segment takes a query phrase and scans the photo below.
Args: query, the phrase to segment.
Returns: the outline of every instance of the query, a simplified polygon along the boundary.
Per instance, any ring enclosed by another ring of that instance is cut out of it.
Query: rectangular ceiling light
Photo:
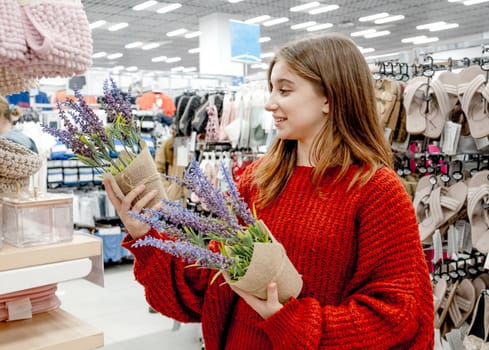
[[[287,22],[290,20],[286,17],[280,17],[282,18],[277,18],[263,23],[264,26],[271,26]]]
[[[416,40],[412,43],[416,45],[423,44],[439,41],[438,40],[440,39],[437,37],[425,37],[427,38]]]
[[[166,33],[166,35],[170,37],[175,36],[177,36],[185,33],[189,30],[182,28],[180,29],[179,29]]]
[[[270,41],[272,39],[269,37],[260,37],[259,40],[260,43],[262,43]]]
[[[194,49],[190,49],[189,48],[188,53],[192,54],[201,52],[200,51],[200,48],[192,48]]]
[[[179,8],[183,6],[179,3],[172,3],[174,4],[170,4],[161,8],[156,11],[157,13],[161,14],[170,12]]]
[[[172,63],[176,62],[181,61],[181,58],[179,57],[172,57],[170,58],[169,58],[165,61],[168,63]]]
[[[311,8],[317,7],[321,4],[319,2],[315,1],[314,2],[310,2],[302,5],[300,5],[293,7],[290,8],[289,11],[294,12],[296,12],[310,9]]]
[[[455,23],[448,23],[443,25],[431,27],[430,26],[429,31],[433,32],[434,31],[440,31],[444,30],[453,29],[459,27],[459,24]]]
[[[327,12],[335,10],[336,10],[340,7],[337,5],[330,5],[322,7],[313,9],[309,11],[309,14],[313,15]]]
[[[387,17],[390,15],[386,12],[381,12],[383,13],[379,13],[362,17],[361,16],[358,20],[361,22],[373,21],[382,18]]]
[[[90,57],[95,58],[99,58],[104,57],[108,54],[107,53],[102,51],[103,52],[100,52],[92,54],[92,56]]]
[[[189,73],[187,72],[192,72],[197,71],[197,68],[195,67],[187,67],[189,68],[186,68],[182,71]]]
[[[125,45],[125,48],[129,49],[138,47],[142,45],[143,43],[139,41],[137,41],[135,42],[129,43]]]
[[[363,54],[374,52],[376,50],[373,48],[365,48],[359,47],[360,52]]]
[[[110,60],[119,58],[123,56],[123,54],[121,53],[113,53],[115,54],[111,54],[106,57]]]
[[[351,33],[350,36],[354,37],[367,35],[368,34],[375,33],[376,31],[376,29],[368,29],[366,30],[365,30],[354,32]]]
[[[136,66],[129,66],[131,67],[127,67],[125,70],[130,72],[137,71],[138,69],[138,67]]]
[[[416,26],[416,29],[419,30],[429,29],[429,28],[438,26],[447,24],[446,22],[442,21],[437,21],[439,22],[434,22],[426,24]]]
[[[244,21],[246,23],[252,24],[254,23],[258,23],[269,20],[272,17],[268,15],[262,15],[260,16],[251,18]]]
[[[392,22],[402,20],[406,17],[403,15],[396,15],[394,16],[389,16],[384,18],[378,19],[373,22],[376,24],[380,24]]]
[[[272,52],[266,52],[268,53],[264,53],[260,54],[260,58],[269,58],[274,56],[275,54]]]
[[[147,1],[134,6],[133,7],[132,9],[135,11],[140,11],[148,8],[153,6],[157,4],[158,2],[154,0],[149,0],[151,1]]]
[[[201,32],[200,31],[196,31],[194,32],[188,33],[183,36],[186,38],[192,38],[197,37],[201,35]]]
[[[464,1],[463,4],[468,6],[482,3],[489,1],[489,0],[466,0],[468,1]]]
[[[142,46],[142,50],[150,50],[158,47],[161,45],[158,43],[149,43]]]
[[[420,36],[417,36],[405,38],[400,41],[403,43],[411,43],[418,40],[426,39],[427,37],[424,35]]]
[[[123,22],[116,24],[111,26],[111,27],[108,28],[109,31],[117,31],[122,29],[128,27],[128,23],[124,22]]]
[[[383,36],[389,35],[390,33],[391,32],[387,30],[383,30],[385,31],[381,31],[367,34],[364,35],[365,38],[373,38]]]
[[[157,56],[159,57],[155,57],[150,60],[153,62],[162,62],[167,60],[167,56]]]
[[[290,28],[293,30],[296,30],[306,28],[317,24],[317,22],[313,21],[309,21],[307,22],[301,23],[294,25],[293,24]]]
[[[106,24],[107,22],[104,20],[100,20],[96,21],[90,24],[89,25],[90,28],[93,29],[100,27]]]
[[[305,30],[310,31],[315,31],[327,29],[333,27],[333,24],[329,23],[322,23],[324,24],[320,24],[309,27]]]

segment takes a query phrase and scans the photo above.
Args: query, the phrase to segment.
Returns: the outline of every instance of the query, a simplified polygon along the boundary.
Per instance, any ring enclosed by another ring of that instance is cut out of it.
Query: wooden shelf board
[[[61,309],[38,314],[33,316],[32,319],[8,322],[0,322],[0,350],[85,350],[90,350],[102,347],[104,343],[103,332],[92,326],[78,319],[69,313]]]
[[[102,253],[102,244],[101,240],[95,237],[75,234],[71,242],[65,242],[47,245],[20,248],[4,243],[3,247],[0,251],[0,271],[15,269],[38,265],[77,259],[101,255]]]

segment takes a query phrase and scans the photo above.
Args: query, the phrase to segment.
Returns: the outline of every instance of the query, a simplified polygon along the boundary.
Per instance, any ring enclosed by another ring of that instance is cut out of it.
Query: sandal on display
[[[391,136],[397,124],[397,121],[399,113],[400,103],[400,92],[399,83],[396,81],[388,79],[376,80],[376,94],[377,108],[381,123],[384,128],[389,128],[391,131]]]
[[[453,324],[455,328],[460,328],[463,324],[468,318],[471,314],[473,309],[476,302],[477,297],[475,287],[469,279],[463,279],[456,288],[455,294],[452,301],[448,307],[448,313]],[[442,306],[443,308],[443,301]]]
[[[489,323],[489,296],[486,292],[482,292],[478,297],[474,310],[468,332],[463,341],[464,349],[467,350],[489,350],[489,343],[487,342]]]
[[[425,111],[426,103],[424,99],[428,82],[426,78],[422,77],[415,77],[406,84],[404,92],[404,106],[406,110],[406,128],[408,133],[414,135],[423,134],[426,128],[426,121],[424,113]]]
[[[486,82],[484,73],[480,67],[476,66],[472,66],[471,69],[466,69],[459,73],[460,90],[459,94],[462,94],[461,101],[461,106],[466,116],[471,135],[476,139],[484,137],[489,135],[489,110],[488,106],[489,98],[489,87]]]
[[[467,194],[467,186],[462,182],[458,182],[450,186],[441,186],[433,188],[420,188],[420,199],[415,204],[416,212],[418,219],[418,224],[421,240],[422,242],[429,240],[436,229],[440,227],[454,217],[462,208],[465,202]]]
[[[474,248],[483,253],[489,253],[489,214],[488,210],[489,198],[489,170],[477,172],[470,180],[468,188],[467,207],[468,218],[471,225],[472,243]]]
[[[426,137],[433,138],[438,138],[440,137],[446,122],[451,111],[454,107],[458,98],[456,85],[454,84],[455,80],[455,76],[446,74],[435,80],[431,82],[431,90],[432,88],[431,100],[429,101],[428,112],[426,115],[426,127],[423,133]]]

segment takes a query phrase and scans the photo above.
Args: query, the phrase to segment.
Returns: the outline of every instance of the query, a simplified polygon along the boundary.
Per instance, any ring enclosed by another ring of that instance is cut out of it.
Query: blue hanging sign
[[[261,55],[261,48],[259,40],[260,36],[260,26],[257,24],[251,24],[233,20],[230,20],[231,40],[231,60],[234,61],[246,63],[256,63],[261,62],[260,53]]]

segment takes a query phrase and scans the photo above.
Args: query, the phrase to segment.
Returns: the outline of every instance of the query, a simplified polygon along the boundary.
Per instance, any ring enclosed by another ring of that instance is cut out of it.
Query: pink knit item
[[[81,74],[91,65],[92,43],[91,33],[88,21],[80,0],[51,1],[47,0],[19,0],[21,7],[21,15],[28,47],[26,62],[19,62],[17,68],[19,74],[26,78],[60,77],[69,77],[73,75]]]
[[[42,286],[19,291],[0,295],[0,321],[5,321],[9,319],[9,316],[7,304],[9,302],[21,300],[27,298],[29,299],[32,306],[31,312],[34,314],[50,311],[58,308],[61,304],[60,300],[55,294],[57,288],[57,284],[49,284],[51,285]]]
[[[16,0],[0,0],[0,33],[3,33],[0,36],[0,63],[7,63],[11,60],[21,60],[25,59],[25,54],[27,51],[27,47],[24,36],[24,30],[22,24],[20,7]]]

